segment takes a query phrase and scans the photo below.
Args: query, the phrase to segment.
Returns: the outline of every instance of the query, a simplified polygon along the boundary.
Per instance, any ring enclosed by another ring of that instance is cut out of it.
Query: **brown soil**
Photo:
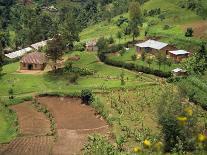
[[[188,24],[183,25],[183,28],[185,32],[188,27],[192,27],[194,32],[193,35],[198,38],[205,39],[207,39],[207,21],[203,21],[205,20],[197,22],[196,22]]]
[[[12,106],[11,109],[14,109],[12,110],[16,111],[18,119],[20,131],[20,134],[24,136],[27,135],[36,135],[34,136],[41,135],[45,135],[50,133],[50,122],[44,114],[40,112],[36,111],[36,110],[31,104],[31,102],[24,102],[24,103]]]
[[[15,139],[15,140],[8,144],[8,146],[1,152],[0,153],[2,155],[47,155],[51,154],[51,151],[54,141],[53,137],[47,136],[40,136],[36,137],[32,136],[34,137],[20,137]]]
[[[83,104],[81,104],[81,100],[76,98],[68,98],[48,97],[41,97],[40,99],[39,97],[39,102],[48,107],[49,111],[51,111],[56,120],[57,128],[60,129],[68,129],[72,130],[83,129],[91,129],[100,127],[105,126],[107,125],[105,121],[101,119],[97,118],[101,116],[95,116],[96,111],[92,108]]]
[[[52,154],[57,155],[71,155],[78,154],[80,153],[82,148],[83,148],[84,143],[86,143],[88,135],[94,133],[100,133],[104,135],[106,135],[108,131],[108,127],[105,121],[100,118],[100,116],[96,115],[94,109],[88,106],[81,104],[81,100],[76,98],[70,98],[48,97],[42,97],[38,99],[40,103],[48,107],[48,108],[53,114],[56,120],[58,137],[52,151]]]
[[[106,135],[108,131],[108,127],[105,121],[99,116],[94,114],[96,113],[94,109],[88,106],[81,104],[81,100],[76,98],[70,98],[48,97],[39,97],[39,102],[48,108],[52,113],[55,119],[57,126],[57,140],[54,144],[54,137],[50,136],[46,136],[50,131],[50,122],[43,113],[37,112],[35,108],[31,105],[31,102],[26,102],[11,107],[11,109],[15,110],[17,114],[19,122],[20,132],[21,137],[17,138],[8,144],[6,145],[0,145],[0,155],[47,155],[51,154],[56,155],[69,155],[80,154],[84,144],[86,143],[88,135],[94,133],[100,133]]]

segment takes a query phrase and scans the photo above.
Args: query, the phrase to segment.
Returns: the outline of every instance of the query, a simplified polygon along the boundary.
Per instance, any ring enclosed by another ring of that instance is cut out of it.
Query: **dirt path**
[[[38,99],[40,103],[48,107],[48,108],[53,114],[56,120],[58,136],[57,141],[54,146],[53,149],[52,154],[57,155],[70,155],[79,154],[83,146],[86,141],[89,134],[96,133],[107,134],[108,130],[108,127],[105,121],[95,114],[96,113],[94,109],[88,106],[81,104],[81,100],[76,98],[69,98],[47,97],[42,97]]]

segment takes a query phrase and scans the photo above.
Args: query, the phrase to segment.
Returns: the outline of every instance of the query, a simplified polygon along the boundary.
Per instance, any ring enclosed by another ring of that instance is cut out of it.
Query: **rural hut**
[[[20,70],[44,70],[44,67],[45,69],[47,63],[47,59],[44,53],[38,52],[31,52],[33,53],[29,53],[22,57],[22,59],[20,61]]]
[[[191,52],[188,52],[184,50],[178,50],[174,51],[169,51],[169,55],[174,61],[179,62],[183,60],[183,59],[188,57],[190,53]]]
[[[162,53],[163,51],[166,55],[168,52],[168,48],[169,50],[168,46],[170,46],[166,43],[161,42],[153,40],[148,40],[146,41],[141,43],[135,44],[136,48],[138,53],[146,52],[148,53],[155,54],[161,51]]]
[[[87,42],[85,48],[86,46],[86,51],[98,51],[97,42],[96,40],[92,40],[92,41]]]
[[[177,68],[172,70],[172,74],[175,76],[187,76],[187,71],[180,68]]]

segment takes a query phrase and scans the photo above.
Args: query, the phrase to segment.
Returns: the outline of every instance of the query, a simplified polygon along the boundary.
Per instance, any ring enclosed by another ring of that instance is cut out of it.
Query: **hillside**
[[[144,31],[148,29],[148,36],[161,36],[163,41],[165,41],[175,45],[180,46],[184,48],[191,48],[190,44],[197,45],[200,41],[200,39],[207,40],[207,28],[206,24],[207,24],[206,20],[204,20],[198,15],[194,11],[179,7],[178,4],[179,0],[164,0],[166,1],[158,0],[151,0],[147,2],[142,6],[143,13],[146,10],[151,10],[159,8],[161,9],[160,15],[151,16],[147,16],[141,29],[140,35],[137,39],[144,39]],[[80,35],[82,41],[90,40],[102,36],[108,37],[113,36],[116,40],[118,42],[116,35],[118,31],[121,31],[119,27],[115,25],[120,16],[116,16],[118,17],[113,18],[111,22],[104,21],[94,25],[90,26],[84,30]],[[184,35],[188,27],[192,27],[196,36],[190,39],[185,37]],[[130,39],[130,36],[125,37],[127,38],[122,37],[121,42],[125,42]],[[121,16],[128,17],[127,13],[121,15]],[[167,29],[162,28],[166,25],[170,27]],[[164,19],[160,20],[159,16],[164,16]]]

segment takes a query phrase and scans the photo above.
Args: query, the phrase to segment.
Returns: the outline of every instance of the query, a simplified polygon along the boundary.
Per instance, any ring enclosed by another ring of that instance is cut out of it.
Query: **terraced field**
[[[52,152],[52,154],[59,155],[64,155],[80,153],[81,150],[83,146],[86,141],[89,134],[96,133],[101,133],[105,135],[108,131],[108,127],[106,123],[100,116],[96,115],[96,113],[94,109],[81,103],[81,100],[76,98],[70,98],[48,97],[41,97],[40,99],[39,97],[39,102],[45,106],[48,107],[49,111],[51,111],[56,121],[57,127],[57,132],[58,136],[57,141],[54,146]]]
[[[104,120],[98,115],[96,115],[96,111],[92,108],[81,103],[81,100],[77,98],[41,97],[37,99],[42,105],[46,106],[53,115],[55,119],[57,127],[57,139],[55,142],[53,136],[47,136],[51,133],[50,126],[50,122],[47,118],[43,113],[37,111],[32,105],[31,101],[22,103],[11,107],[12,110],[16,111],[18,117],[19,127],[20,132],[19,137],[15,139],[6,145],[0,145],[0,155],[47,155],[51,154],[58,155],[68,155],[80,153],[81,149],[82,149],[84,144],[87,140],[88,135],[94,133],[100,133],[106,135],[108,132],[108,126]]]

